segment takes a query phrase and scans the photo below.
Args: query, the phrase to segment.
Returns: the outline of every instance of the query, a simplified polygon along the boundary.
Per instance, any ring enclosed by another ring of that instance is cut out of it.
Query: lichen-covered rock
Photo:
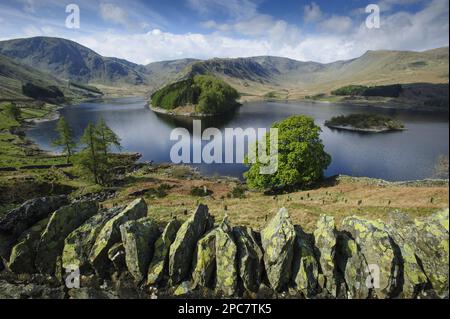
[[[174,291],[173,294],[176,297],[181,297],[186,296],[192,293],[195,288],[194,287],[193,283],[189,281],[185,281],[181,283],[180,283]]]
[[[335,251],[335,257],[336,269],[335,273],[336,291],[336,298],[359,299],[366,299],[372,297],[371,288],[373,279],[370,275],[368,265],[355,240],[353,240],[346,232],[339,232],[337,236],[337,243]]]
[[[121,242],[114,244],[108,251],[108,258],[112,263],[115,269],[119,272],[121,272],[126,269],[125,249],[122,242]]]
[[[261,232],[261,238],[264,251],[264,259],[265,267],[270,284],[273,289],[278,292],[286,289],[291,277],[293,254],[295,238],[296,236],[294,226],[291,221],[288,212],[285,208],[282,208]]]
[[[108,251],[113,245],[121,240],[121,236],[119,226],[126,222],[132,220],[136,220],[145,217],[147,214],[147,205],[143,199],[137,199],[132,202],[121,212],[106,222],[99,233],[90,253],[89,258],[90,262],[98,274],[104,274],[109,263],[108,256],[107,257]]]
[[[148,217],[142,218],[143,219],[129,221],[120,226],[122,242],[125,249],[125,257],[127,268],[137,283],[139,283],[146,278],[149,264],[153,255],[153,250],[154,244],[159,235],[159,230],[155,221]]]
[[[208,233],[198,241],[195,254],[194,261],[193,274],[192,272],[193,284],[197,287],[211,287],[213,283],[215,277],[216,267],[216,236],[217,230],[215,229]]]
[[[216,251],[216,292],[227,297],[235,296],[238,281],[237,258],[237,247],[233,238],[233,232],[226,216],[218,228],[216,234],[216,241],[215,245]]]
[[[365,270],[372,273],[374,297],[381,298],[388,298],[397,296],[400,286],[400,276],[402,268],[401,261],[388,233],[384,224],[379,221],[370,221],[354,216],[345,218],[342,223],[343,230],[348,231],[356,242],[357,246],[361,251],[367,263],[368,269]]]
[[[415,220],[414,224],[417,230],[416,235],[411,238],[416,256],[420,259],[423,268],[430,281],[433,288],[437,295],[442,298],[448,298],[449,294],[449,218],[449,209],[439,212],[427,218]]]
[[[330,296],[337,297],[336,273],[335,256],[336,252],[337,234],[334,217],[331,216],[321,215],[317,223],[316,229],[314,232],[315,244],[320,252],[319,260],[322,276],[321,280],[323,280],[321,287],[327,291]]]
[[[292,275],[293,273],[293,280],[298,291],[302,292],[305,297],[313,297],[321,292],[321,288],[319,284],[320,270],[320,265],[317,257],[317,253],[314,244],[314,238],[312,235],[305,233],[300,226],[295,226],[296,234],[296,239],[294,247],[294,257]]]
[[[409,298],[416,298],[421,292],[427,288],[429,281],[418,262],[416,257],[417,249],[414,245],[414,238],[417,234],[417,229],[414,225],[412,220],[405,214],[398,212],[392,212],[390,215],[390,222],[387,226],[387,230],[393,240],[393,244],[399,251],[401,260],[402,270],[400,274],[400,286],[401,290],[398,297]]]
[[[207,206],[199,205],[195,213],[181,226],[173,243],[170,248],[169,259],[169,274],[172,284],[175,285],[181,282],[188,277],[192,264],[193,255],[197,241],[213,224],[212,218],[209,214]]]
[[[244,287],[247,291],[257,293],[261,284],[261,279],[263,271],[263,253],[255,238],[252,230],[248,227],[239,227],[234,227],[233,231],[237,246],[237,265],[239,276],[242,280]]]
[[[117,207],[95,215],[89,219],[82,225],[71,233],[69,235],[65,240],[65,242],[62,257],[62,268],[71,268],[71,269],[75,267],[79,269],[82,274],[90,273],[91,269],[89,261],[89,255],[94,244],[104,224],[120,212],[120,208]]]
[[[23,233],[18,239],[16,245],[12,249],[8,265],[8,268],[13,272],[17,274],[31,274],[36,273],[35,263],[35,259],[39,241],[43,232],[47,226],[49,218],[45,218]]]
[[[35,265],[38,271],[45,274],[54,274],[55,270],[55,263],[59,255],[61,255],[64,247],[64,240],[69,234],[81,225],[88,219],[98,212],[98,208],[97,203],[90,201],[85,202],[77,202],[68,206],[62,207],[52,214],[45,230],[41,236],[38,246]]]
[[[168,273],[168,269],[169,255],[170,247],[175,239],[177,232],[182,224],[177,220],[171,220],[166,226],[160,238],[157,239],[154,246],[154,255],[151,262],[149,266],[147,278],[147,284],[151,286],[160,283],[163,279]]]
[[[61,207],[68,204],[68,200],[66,196],[54,196],[52,197],[45,197],[29,200],[0,218],[0,256],[7,260],[9,259],[9,255],[12,247],[21,234],[34,225]]]

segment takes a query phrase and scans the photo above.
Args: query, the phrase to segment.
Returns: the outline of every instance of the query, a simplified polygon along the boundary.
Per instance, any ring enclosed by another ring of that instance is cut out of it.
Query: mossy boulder
[[[261,232],[261,238],[264,251],[264,259],[265,267],[270,284],[273,289],[278,292],[285,290],[290,281],[291,276],[294,246],[296,235],[294,227],[290,219],[288,212],[285,208],[282,208]]]
[[[156,241],[154,247],[154,254],[151,262],[149,266],[147,277],[147,284],[151,286],[160,283],[168,273],[168,269],[169,255],[170,247],[175,239],[177,232],[182,224],[177,220],[171,220],[166,226],[162,234]]]
[[[149,264],[153,255],[153,250],[154,244],[160,233],[157,225],[155,221],[148,217],[142,218],[143,219],[129,221],[120,226],[122,242],[125,249],[125,259],[128,270],[134,278],[137,283],[139,283],[146,278]]]
[[[415,298],[423,291],[428,289],[429,281],[417,259],[416,253],[420,254],[414,244],[414,239],[418,234],[413,222],[407,215],[399,212],[394,212],[390,214],[390,222],[387,226],[387,230],[391,237],[401,256],[402,271],[400,285],[401,283],[401,289],[399,297],[408,298]]]
[[[175,285],[180,283],[188,277],[192,267],[193,254],[198,240],[207,230],[211,228],[213,224],[213,220],[208,211],[207,206],[199,205],[199,206],[193,215],[186,221],[183,224],[180,228],[174,241],[170,248],[169,259],[169,274],[171,282]]]
[[[415,255],[419,258],[424,270],[430,281],[433,289],[440,298],[448,298],[449,294],[449,213],[448,209],[436,213],[427,218],[414,220],[414,224],[417,230],[415,236],[411,236],[411,242],[415,249]]]
[[[373,279],[368,272],[368,265],[364,256],[355,240],[353,240],[349,234],[345,232],[339,232],[337,238],[337,243],[335,251],[335,259],[336,267],[335,272],[336,294],[336,298],[359,299],[365,299],[373,297],[371,288]]]
[[[434,290],[441,298],[448,298],[449,294],[449,265],[448,260],[449,256],[448,241],[449,243],[448,230],[449,221],[448,208],[435,214],[428,218],[414,221],[419,235],[415,237],[414,244],[417,249],[416,253],[423,265],[423,267],[430,280]]]
[[[216,269],[216,238],[217,230],[215,229],[208,233],[198,241],[195,253],[193,269],[192,277],[193,279],[193,284],[197,287],[206,287],[211,288],[214,284]]]
[[[88,219],[97,213],[98,209],[97,203],[92,201],[86,201],[82,202],[77,202],[68,206],[64,206],[52,214],[45,230],[42,234],[39,243],[36,258],[36,268],[41,273],[53,275],[55,271],[55,264],[58,256],[62,254],[65,238],[73,231],[84,223]]]
[[[230,225],[227,217],[226,216],[219,226],[216,232],[216,241],[215,245],[216,251],[216,285],[215,289],[217,293],[226,297],[230,297],[236,294],[238,280],[237,257],[237,247],[234,241],[232,228]]]
[[[321,215],[317,223],[316,229],[314,233],[315,244],[320,251],[319,260],[323,282],[320,285],[328,294],[335,297],[337,296],[336,277],[336,266],[335,261],[337,238],[337,233],[334,216]]]
[[[119,213],[121,209],[117,207],[95,215],[89,219],[81,226],[68,235],[65,241],[62,257],[62,267],[65,268],[76,268],[80,269],[80,272],[84,274],[92,271],[89,261],[89,254],[101,230],[105,223]]]
[[[237,246],[237,268],[244,287],[249,292],[257,293],[261,284],[262,276],[264,268],[263,253],[261,248],[259,245],[251,228],[238,226],[239,227],[234,227],[233,231]]]
[[[8,265],[8,268],[13,272],[17,274],[31,274],[36,273],[35,262],[36,255],[39,241],[43,232],[47,226],[49,218],[45,218],[23,233],[18,239],[16,245],[12,249]]]
[[[136,220],[145,217],[147,214],[147,203],[141,198],[133,201],[121,212],[116,215],[104,224],[93,246],[89,256],[89,261],[98,274],[104,274],[107,270],[107,265],[109,264],[108,255],[108,250],[116,243],[121,241],[121,236],[119,227],[126,222],[132,220]]]
[[[22,233],[61,207],[68,204],[68,200],[66,196],[54,196],[50,197],[46,197],[38,198],[26,201],[20,206],[12,210],[8,213],[0,218],[0,256],[7,260],[9,259],[9,255],[12,247]]]
[[[392,239],[387,232],[384,224],[379,221],[370,221],[354,216],[343,219],[342,228],[351,234],[352,239],[354,239],[357,245],[353,250],[360,249],[367,264],[367,275],[373,278],[368,280],[368,286],[373,289],[374,297],[379,298],[385,298],[396,297],[400,288],[402,265],[398,252],[392,243]]]
[[[324,282],[320,278],[322,275],[320,271],[320,264],[317,257],[319,254],[315,245],[313,235],[305,233],[300,226],[295,226],[296,235],[296,239],[294,247],[293,268],[292,272],[293,276],[292,278],[297,290],[303,294],[307,298],[313,297],[321,292],[321,288],[319,281]]]

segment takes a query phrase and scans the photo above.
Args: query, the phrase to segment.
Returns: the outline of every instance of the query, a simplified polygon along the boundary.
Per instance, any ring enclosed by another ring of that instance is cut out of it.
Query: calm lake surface
[[[269,128],[273,122],[295,114],[311,116],[323,131],[321,136],[327,151],[332,157],[332,163],[326,172],[327,176],[341,174],[379,178],[393,181],[419,179],[432,177],[435,164],[439,155],[449,156],[449,126],[448,115],[434,115],[423,113],[330,104],[318,104],[302,102],[283,103],[273,102],[255,102],[244,105],[234,114],[221,119],[219,123],[212,119],[202,120],[202,130],[209,127],[217,127],[223,132],[223,128]],[[153,113],[147,106],[144,98],[124,98],[86,103],[66,107],[60,111],[72,128],[78,139],[89,121],[95,122],[102,118],[119,136],[122,140],[123,151],[142,153],[142,161],[170,162],[170,150],[177,141],[170,141],[170,132],[177,127],[185,127],[192,133],[192,120],[184,119],[176,119]],[[352,113],[382,113],[402,121],[408,129],[407,131],[381,134],[365,134],[333,130],[323,126],[325,121],[336,115],[344,115]],[[48,150],[58,150],[51,146],[51,141],[56,137],[55,128],[57,120],[37,124],[27,132],[28,136],[42,148]],[[224,175],[241,177],[246,168],[243,164],[200,164],[195,166],[206,175]]]

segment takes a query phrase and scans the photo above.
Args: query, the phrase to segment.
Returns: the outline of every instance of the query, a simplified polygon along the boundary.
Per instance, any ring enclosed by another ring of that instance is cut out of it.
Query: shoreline
[[[148,104],[149,109],[158,114],[183,117],[198,118],[207,118],[222,115],[220,114],[214,114],[194,113],[178,113],[168,110],[159,107],[155,107],[150,104]]]
[[[405,128],[401,129],[381,128],[366,128],[368,129],[363,128],[359,128],[351,126],[328,125],[327,125],[324,125],[327,127],[331,129],[347,131],[351,132],[366,133],[379,133],[400,132],[408,130]]]
[[[202,113],[179,113],[164,109],[165,108],[156,107],[152,106],[149,101],[147,105],[149,109],[157,114],[159,114],[176,117],[191,118],[195,119],[196,118],[200,119],[203,118],[211,118],[219,116],[226,115],[227,113],[208,114]],[[239,103],[232,111],[233,112],[239,107],[243,105],[244,104]]]

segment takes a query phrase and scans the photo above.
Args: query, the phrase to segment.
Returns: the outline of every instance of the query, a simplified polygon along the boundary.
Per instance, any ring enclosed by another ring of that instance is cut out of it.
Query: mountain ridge
[[[222,79],[246,96],[260,98],[269,92],[275,92],[282,97],[288,99],[302,98],[307,95],[330,92],[342,86],[353,84],[369,85],[404,84],[415,82],[434,83],[448,83],[448,65],[449,47],[443,47],[424,51],[370,50],[357,58],[326,63],[310,61],[299,61],[294,59],[274,56],[263,56],[232,58],[215,58],[206,60],[192,59],[184,59],[154,62],[143,65],[112,57],[104,57],[87,47],[67,39],[44,37],[33,37],[0,41],[0,54],[12,59],[16,62],[49,74],[61,80],[68,80],[84,83],[105,85],[118,88],[125,85],[146,90],[149,94],[169,83],[178,81],[194,75],[210,74]]]

